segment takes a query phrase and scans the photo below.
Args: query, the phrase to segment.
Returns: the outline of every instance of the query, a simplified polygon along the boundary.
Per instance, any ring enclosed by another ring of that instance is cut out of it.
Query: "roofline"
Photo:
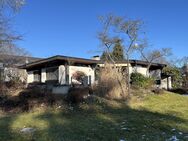
[[[47,58],[42,59],[26,64],[18,67],[21,69],[26,69],[30,67],[34,67],[33,66],[49,62],[50,61],[61,60],[68,61],[72,61],[76,62],[77,61],[78,63],[93,64],[104,64],[105,61],[99,60],[88,59],[76,57],[65,56],[61,55],[58,55],[54,56]],[[129,60],[130,63],[134,63],[140,65],[138,64],[144,65],[148,65],[148,62],[147,61],[137,60]],[[152,63],[151,66],[158,66],[163,67],[167,66],[166,64],[158,63]],[[117,61],[114,63],[119,64],[126,64],[127,62],[127,60],[123,60],[121,61]]]
[[[150,64],[147,62],[149,61],[137,60],[129,60],[135,63],[142,63],[146,65]],[[167,66],[167,64],[159,63],[150,63],[153,65],[160,66],[165,66],[163,67]]]
[[[150,64],[146,61],[138,60],[129,60],[130,63],[134,63],[140,65],[138,64],[147,65]],[[157,63],[151,63],[152,66],[159,66],[163,67],[167,66],[167,64]],[[127,62],[127,60],[124,60],[120,61],[115,61],[116,64],[126,64]],[[104,64],[105,61],[100,61],[99,65],[100,64]]]
[[[29,67],[30,67],[44,63],[51,61],[57,60],[72,61],[78,61],[80,63],[84,62],[84,61],[89,64],[96,64],[99,62],[96,60],[88,59],[75,57],[65,56],[59,55],[55,55],[57,56],[54,56],[47,58],[35,61],[21,66],[19,66],[19,68],[24,69],[28,68]]]

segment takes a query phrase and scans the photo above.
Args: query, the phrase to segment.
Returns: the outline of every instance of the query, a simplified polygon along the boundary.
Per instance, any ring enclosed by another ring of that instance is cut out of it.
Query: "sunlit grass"
[[[113,141],[123,139],[134,141],[144,140],[155,141],[164,141],[174,135],[181,140],[188,140],[188,117],[188,97],[166,92],[164,95],[150,95],[141,100],[137,100],[134,98],[128,103],[124,101],[112,101],[99,98],[89,103],[81,104],[72,108],[63,105],[60,109],[55,108],[39,109],[33,110],[33,112],[10,115],[4,117],[0,117],[0,140],[17,141],[25,140],[48,141],[86,141],[84,140],[93,141]],[[31,135],[25,135],[19,132],[24,127],[32,127],[37,130]],[[171,130],[175,128],[175,132]]]

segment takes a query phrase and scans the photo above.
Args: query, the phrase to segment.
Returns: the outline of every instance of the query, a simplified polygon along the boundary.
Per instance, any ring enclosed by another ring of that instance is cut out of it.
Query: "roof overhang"
[[[72,57],[64,56],[56,55],[58,56],[54,56],[49,58],[43,59],[30,63],[20,66],[19,68],[24,69],[29,69],[38,67],[49,66],[47,65],[52,64],[56,65],[57,62],[57,65],[62,63],[71,64],[78,64],[89,65],[93,65],[98,63],[98,61],[89,59],[80,58]]]
[[[135,60],[129,60],[129,63],[133,66],[138,66],[139,65],[147,67],[149,64],[147,61]],[[150,69],[152,69],[163,68],[167,66],[166,64],[156,63],[151,63],[151,65]],[[127,60],[122,60],[124,61],[115,61],[115,65],[118,67],[126,67],[128,62]],[[98,63],[100,64],[98,65],[103,67],[105,63],[105,61],[101,61]]]

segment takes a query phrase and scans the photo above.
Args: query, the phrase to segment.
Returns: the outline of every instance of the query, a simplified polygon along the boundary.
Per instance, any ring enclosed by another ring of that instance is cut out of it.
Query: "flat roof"
[[[131,62],[129,63],[136,65],[146,65],[144,66],[148,65],[148,62],[147,61],[139,60],[134,60],[132,59],[128,61]],[[168,66],[166,64],[160,63],[151,63],[151,66],[162,67]],[[121,61],[115,61],[116,64],[127,64],[127,60],[123,60]],[[104,64],[105,61],[102,61],[100,60],[99,64]]]
[[[89,65],[96,64],[98,63],[98,61],[90,59],[81,58],[73,57],[59,55],[55,55],[57,56],[53,56],[48,58],[43,59],[33,62],[20,66],[19,68],[24,69],[26,69],[38,66],[39,65],[44,64],[44,65],[50,62],[57,61],[64,61],[72,63],[73,61],[73,63],[77,63]]]
[[[47,63],[54,62],[52,63],[56,62],[55,63],[63,61],[67,62],[74,63],[89,65],[98,64],[104,64],[105,62],[106,61],[98,60],[89,59],[74,57],[58,55],[55,55],[57,56],[53,56],[48,58],[38,60],[21,66],[19,68],[23,69],[27,69],[39,66],[45,66],[49,64]],[[129,62],[133,65],[138,65],[147,66],[148,64],[148,62],[147,61],[137,60],[131,60],[133,59],[129,60]],[[153,63],[152,62],[151,67],[159,67],[161,68],[167,66],[166,64],[157,63]],[[115,63],[121,66],[121,65],[126,64],[127,64],[127,60],[124,60],[120,61],[116,61]]]

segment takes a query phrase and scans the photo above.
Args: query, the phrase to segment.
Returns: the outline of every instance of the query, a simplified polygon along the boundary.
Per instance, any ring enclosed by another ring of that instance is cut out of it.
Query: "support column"
[[[172,89],[172,84],[171,77],[168,77],[168,88],[169,90]]]
[[[41,82],[44,83],[46,82],[46,69],[45,68],[41,70]]]
[[[59,76],[58,81],[60,85],[65,84],[66,84],[66,75],[65,66],[64,65],[60,65],[59,68]]]

